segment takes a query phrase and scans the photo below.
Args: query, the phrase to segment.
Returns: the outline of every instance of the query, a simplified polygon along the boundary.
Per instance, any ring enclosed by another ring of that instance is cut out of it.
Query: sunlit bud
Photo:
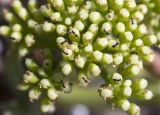
[[[67,27],[61,24],[58,24],[56,28],[57,35],[58,34],[62,36],[66,35],[67,33]]]
[[[51,16],[51,20],[57,22],[63,21],[62,20],[62,18],[60,13],[58,12],[54,12]]]
[[[86,27],[85,26],[83,22],[79,20],[80,21],[76,21],[74,25],[74,27],[80,31],[84,31],[82,30]]]
[[[75,59],[75,64],[80,68],[84,68],[86,62],[86,58],[82,56],[78,55]]]
[[[119,53],[120,54],[115,54],[113,57],[113,63],[116,65],[118,65],[122,63],[123,61],[123,55]]]
[[[49,99],[53,100],[57,99],[58,95],[58,91],[57,93],[56,89],[52,88],[49,88],[47,92],[47,94],[49,98]]]
[[[41,91],[39,89],[35,88],[30,90],[28,96],[29,94],[29,98],[32,103],[34,100],[38,100],[41,94]]]
[[[119,22],[117,23],[115,28],[117,33],[121,33],[125,32],[125,25],[121,22]]]
[[[137,20],[139,22],[141,22],[144,18],[144,14],[139,11],[137,11],[133,14],[133,18]]]
[[[132,91],[131,87],[123,87],[121,90],[123,96],[128,97],[130,97],[132,93]]]
[[[0,29],[0,35],[6,36],[10,36],[11,30],[11,28],[7,26],[1,26]]]
[[[10,36],[12,41],[12,42],[16,43],[20,42],[22,38],[22,34],[19,32],[12,32]]]
[[[65,18],[65,22],[63,22],[67,25],[71,25],[72,23],[72,19],[70,17],[66,17],[68,18]]]
[[[79,11],[79,15],[80,19],[85,20],[89,17],[89,15],[88,10],[84,9],[82,9]]]
[[[34,36],[30,34],[29,34],[25,36],[25,42],[28,47],[34,46],[33,45],[35,42]]]
[[[144,14],[146,14],[148,12],[148,8],[145,4],[142,4],[138,5],[138,10]]]
[[[124,4],[126,8],[130,11],[132,11],[136,9],[137,5],[136,6],[136,1],[134,0],[129,0],[124,2],[126,3]]]
[[[78,53],[79,51],[78,45],[77,42],[73,42],[71,45],[71,50],[72,48],[73,52]]]
[[[132,85],[132,81],[130,80],[126,80],[123,82],[123,86],[128,87],[130,87]]]
[[[34,62],[35,61],[29,58],[26,58],[25,60],[25,64],[27,68],[28,69],[32,71],[37,71],[38,69],[38,65]]]
[[[130,107],[128,111],[129,114],[132,115],[140,115],[140,110],[139,106],[135,105],[137,104],[132,103],[131,102]]]
[[[142,90],[146,88],[148,84],[148,81],[146,79],[142,78],[134,81],[133,82],[132,86],[134,90]]]
[[[19,24],[14,24],[12,27],[12,28],[13,31],[17,31],[18,32],[22,30],[22,26]]]
[[[83,39],[83,44],[88,45],[86,44],[92,43],[93,39],[93,33],[89,31],[87,31],[87,32],[83,34],[82,41]]]
[[[101,72],[101,70],[99,66],[93,63],[90,63],[88,67],[88,69],[92,76],[93,75],[95,77],[99,76]]]
[[[118,101],[118,106],[124,110],[125,111],[129,110],[130,106],[130,102],[126,99],[122,99]]]
[[[104,53],[102,59],[102,63],[107,64],[111,64],[113,61],[113,56],[110,54]]]
[[[100,97],[101,95],[103,99],[106,100],[111,99],[113,96],[113,88],[110,86],[101,86],[98,90],[98,91],[100,95]]]
[[[53,103],[51,101],[47,100],[43,100],[41,103],[41,111],[45,113],[53,113],[55,111],[55,107]]]
[[[68,7],[68,13],[71,14],[76,14],[78,10],[78,6],[72,5],[74,6]]]
[[[102,50],[106,48],[108,43],[108,39],[105,37],[103,38],[99,38],[95,41],[93,47],[94,45],[94,50]]]
[[[120,19],[123,20],[127,20],[130,16],[130,14],[128,10],[124,8],[122,8],[119,13],[120,15]]]
[[[92,44],[87,44],[89,45],[85,46],[84,51],[87,53],[91,53],[93,50]]]
[[[62,66],[62,73],[67,76],[68,75],[72,72],[72,67],[70,63],[64,63]]]
[[[20,46],[18,50],[18,53],[20,57],[24,57],[25,56],[29,53],[28,48],[24,46]]]
[[[38,81],[38,79],[33,72],[27,71],[26,72],[23,77],[24,78],[24,82],[27,83],[37,83]]]
[[[62,11],[65,9],[64,2],[63,0],[52,0],[52,4],[53,6],[56,10],[61,12]]]
[[[51,84],[49,80],[47,79],[43,79],[41,80],[39,86],[40,84],[40,88],[49,89],[47,88],[51,87]]]
[[[42,5],[40,8],[40,12],[41,12],[43,16],[51,17],[53,13],[53,11],[50,5],[51,4],[46,4],[48,5]],[[58,19],[59,18],[55,17],[54,18],[52,16],[51,20],[52,18],[54,19],[52,20],[57,21],[56,18]],[[55,13],[54,15],[56,16]]]
[[[44,21],[43,28],[42,26],[43,31],[48,32],[54,32],[56,27],[55,26],[55,25],[51,23],[46,21],[45,23]]]
[[[31,19],[29,19],[27,23],[29,28],[33,28],[32,29],[37,25],[37,22]]]
[[[96,62],[100,62],[102,60],[103,54],[103,53],[97,50],[98,51],[93,51],[91,56],[91,60],[95,61]]]
[[[94,11],[89,14],[89,18],[91,22],[97,24],[101,22],[102,18],[101,14],[98,12]]]

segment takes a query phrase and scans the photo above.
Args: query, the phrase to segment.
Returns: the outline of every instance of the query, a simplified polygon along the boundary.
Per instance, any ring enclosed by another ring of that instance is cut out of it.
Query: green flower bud
[[[102,60],[103,54],[103,53],[97,50],[98,51],[93,51],[91,55],[91,60],[93,60],[95,62],[100,62]]]
[[[44,99],[41,103],[41,111],[45,113],[53,113],[55,111],[55,107],[54,104],[50,101],[45,99],[45,101]]]
[[[12,41],[12,42],[17,43],[21,41],[22,39],[22,34],[19,32],[12,32],[10,36]]]
[[[64,11],[65,8],[63,0],[52,0],[52,4],[53,6],[56,10],[61,12]]]
[[[79,20],[80,21],[76,21],[74,25],[74,27],[80,31],[83,31],[85,27],[84,23],[83,22]]]
[[[130,102],[126,99],[122,99],[118,101],[118,106],[121,108],[123,109],[121,110],[128,111],[130,107]]]
[[[132,103],[131,102],[130,107],[128,111],[129,115],[140,115],[140,110],[139,106],[135,105],[137,104]]]
[[[29,98],[32,103],[34,100],[38,100],[40,98],[41,92],[39,89],[35,88],[30,90],[28,96],[29,94]]]
[[[110,64],[113,63],[113,56],[110,54],[104,53],[102,59],[102,63],[106,64]]]
[[[51,4],[46,4],[48,5],[43,5],[40,7],[40,11],[42,15],[47,17],[51,17],[52,15],[53,14],[53,16],[55,15],[56,16],[56,14],[54,14],[53,13],[53,11],[50,5]],[[54,21],[59,18],[57,18],[57,17],[52,17],[51,20],[53,18],[53,22]]]
[[[93,47],[92,44],[87,44],[89,45],[85,46],[84,51],[88,54],[89,54],[93,51]]]
[[[89,16],[89,14],[88,10],[84,9],[80,9],[79,14],[79,18],[82,20],[86,20]]]
[[[42,79],[39,84],[40,88],[49,89],[47,88],[51,87],[51,83],[50,82],[48,79]]]
[[[135,80],[133,83],[132,88],[135,90],[142,90],[146,88],[148,84],[148,81],[146,79],[142,78],[142,79]]]
[[[38,79],[33,72],[27,71],[26,72],[23,77],[24,78],[24,82],[27,83],[37,83],[38,81]]]
[[[62,73],[67,76],[68,75],[72,72],[72,67],[70,63],[64,63],[62,66]]]
[[[98,90],[98,91],[100,95],[100,97],[101,95],[103,99],[106,100],[113,98],[113,88],[110,86],[101,86]]]
[[[106,48],[108,44],[108,39],[104,37],[105,38],[98,38],[94,43],[94,49],[97,50],[102,50]]]
[[[92,23],[98,24],[102,21],[102,17],[100,13],[95,11],[94,11],[89,14],[89,18]]]
[[[78,67],[82,69],[84,68],[86,62],[86,58],[83,56],[78,55],[75,59],[75,63],[77,66]]]
[[[34,60],[27,58],[25,60],[25,64],[27,68],[28,69],[35,72],[36,71],[38,70],[38,66],[34,61]]]
[[[11,32],[11,28],[7,26],[1,26],[0,29],[0,35],[6,36],[10,36]]]
[[[99,66],[93,63],[90,63],[88,67],[88,69],[92,76],[93,75],[95,77],[99,76],[101,72],[101,70]]]
[[[85,33],[84,33],[82,38],[84,46],[85,45],[89,45],[87,44],[92,43],[94,34],[92,32],[88,31]]]
[[[20,32],[22,30],[22,26],[19,24],[15,24],[12,26],[12,30],[18,32]]]
[[[34,45],[35,44],[35,40],[33,35],[29,34],[25,36],[25,42],[28,48],[29,47],[30,47]]]
[[[49,98],[49,99],[53,100],[57,99],[58,95],[58,91],[57,93],[56,89],[52,88],[50,88],[47,90],[47,94]]]
[[[62,17],[60,13],[59,12],[55,12],[50,16],[52,17],[50,17],[52,21],[57,22],[61,22],[62,21]]]
[[[123,61],[123,55],[119,53],[120,54],[115,54],[113,57],[113,63],[116,65],[118,65],[122,63]]]
[[[57,24],[56,30],[57,34],[63,36],[67,34],[67,27],[63,25],[59,24],[58,26]]]
[[[54,32],[56,27],[55,26],[54,24],[47,22],[44,23],[42,28],[44,32],[49,32],[47,33]]]

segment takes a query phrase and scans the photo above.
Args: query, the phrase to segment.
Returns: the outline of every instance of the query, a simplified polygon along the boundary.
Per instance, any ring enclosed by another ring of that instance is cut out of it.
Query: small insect
[[[78,35],[72,30],[73,31],[69,31],[68,34],[72,34],[76,37],[78,37]]]
[[[120,44],[118,42],[113,45],[111,46],[114,48]]]
[[[63,88],[65,88],[65,85],[63,80],[61,80],[60,83],[61,83]]]
[[[118,81],[118,82],[123,80],[121,79],[113,79],[114,81]]]
[[[65,40],[60,44],[63,45],[66,41]]]
[[[65,55],[69,55],[67,52],[63,51],[62,51]]]
[[[134,51],[133,51],[129,53],[132,54],[136,54],[137,56],[138,53]]]
[[[82,81],[83,79],[85,83],[88,83],[88,81],[89,80],[85,79],[85,77],[82,77]]]
[[[110,33],[104,29],[102,30],[108,35],[110,35]]]
[[[134,22],[134,19],[132,17],[131,19],[131,23],[133,26]]]

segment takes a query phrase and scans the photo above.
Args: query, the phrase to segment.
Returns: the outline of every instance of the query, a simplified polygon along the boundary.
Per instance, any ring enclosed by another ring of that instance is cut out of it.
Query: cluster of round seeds
[[[6,36],[14,43],[18,50],[19,57],[25,57],[25,65],[27,69],[23,77],[23,82],[20,86],[20,89],[25,90],[29,90],[28,94],[31,101],[42,99],[41,108],[43,112],[50,112],[55,110],[54,106],[52,102],[58,97],[59,92],[70,93],[72,89],[72,82],[75,80],[69,80],[72,72],[76,76],[80,86],[87,87],[92,79],[99,76],[103,78],[105,82],[98,90],[100,96],[109,103],[121,108],[126,111],[131,115],[140,115],[140,108],[135,104],[128,101],[128,98],[133,98],[149,100],[153,97],[153,93],[146,88],[148,84],[146,79],[136,77],[143,71],[143,61],[151,62],[154,58],[154,53],[150,47],[154,45],[158,45],[160,36],[158,29],[160,16],[157,14],[156,7],[160,4],[158,0],[152,2],[149,0],[142,0],[138,1],[134,0],[69,0],[48,0],[45,5],[39,5],[37,0],[29,0],[26,9],[19,0],[14,0],[12,4],[12,12],[4,10],[4,16],[9,24],[8,26],[4,25],[0,27],[0,34]],[[41,63],[38,63],[33,56],[29,56],[37,49],[40,49],[42,58]],[[60,61],[56,62],[55,57],[61,53]],[[110,67],[114,68],[114,72],[107,72]]]

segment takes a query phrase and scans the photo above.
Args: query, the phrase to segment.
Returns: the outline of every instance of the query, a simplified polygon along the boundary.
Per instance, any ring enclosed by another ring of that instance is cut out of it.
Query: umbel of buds
[[[87,87],[93,78],[101,77],[105,81],[103,85],[102,84],[98,90],[101,97],[108,103],[116,106],[122,109],[132,115],[140,115],[140,108],[132,102],[127,101],[131,98],[136,98],[145,100],[149,100],[153,97],[153,93],[149,90],[147,88],[148,83],[146,79],[138,77],[141,72],[143,72],[143,62],[152,62],[154,58],[154,53],[150,47],[154,45],[160,47],[160,32],[158,28],[159,26],[159,18],[157,14],[159,12],[160,4],[159,0],[140,0],[140,2],[136,0],[58,0],[49,0],[43,5],[39,4],[38,0],[29,0],[27,5],[25,8],[19,0],[13,0],[11,12],[5,9],[3,11],[6,21],[8,21],[8,25],[4,25],[0,26],[0,34],[10,39],[11,43],[17,48],[17,55],[21,58],[25,59],[26,72],[24,74],[22,83],[19,88],[22,90],[29,90],[28,93],[30,101],[41,100],[41,104],[40,105],[43,112],[52,112],[55,110],[54,103],[60,92],[69,93],[72,91],[73,82],[70,78],[71,75],[75,77],[80,86]],[[32,54],[37,50],[39,48],[41,55],[41,62],[37,61]],[[110,67],[114,68],[113,71],[108,73]],[[56,56],[60,56],[57,62]]]

